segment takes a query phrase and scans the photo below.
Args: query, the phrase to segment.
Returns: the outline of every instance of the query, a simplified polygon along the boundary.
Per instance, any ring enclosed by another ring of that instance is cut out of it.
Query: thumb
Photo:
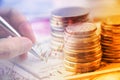
[[[28,38],[22,37],[11,37],[9,38],[0,39],[0,59],[9,59],[15,57],[24,53],[25,53],[31,49],[32,45],[31,39],[30,41]]]

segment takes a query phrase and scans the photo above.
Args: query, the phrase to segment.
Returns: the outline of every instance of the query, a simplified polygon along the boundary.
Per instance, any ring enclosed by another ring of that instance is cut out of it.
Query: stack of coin
[[[120,16],[113,16],[106,18],[102,23],[101,28],[102,32],[101,33],[101,42],[103,53],[103,60],[109,62],[120,62]]]
[[[67,27],[65,31],[64,42],[65,40],[64,45],[63,51],[64,53],[64,63],[66,70],[75,72],[79,72],[81,73],[86,72],[93,71],[99,68],[101,60],[102,54],[100,42],[100,38],[97,34],[96,36],[96,31],[97,29],[95,25],[91,23],[86,22],[84,23],[78,23]]]
[[[51,21],[50,20],[51,24],[51,46],[52,50],[58,51],[62,51],[63,47],[64,37],[64,31],[67,26],[75,23],[88,21],[88,15],[89,11],[86,9],[78,7],[68,7],[66,8],[62,8],[55,10],[52,12]]]

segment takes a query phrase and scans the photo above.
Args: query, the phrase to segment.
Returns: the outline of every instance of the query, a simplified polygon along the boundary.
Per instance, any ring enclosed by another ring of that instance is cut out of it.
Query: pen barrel
[[[15,37],[17,36],[18,37],[22,36],[11,26],[11,25],[6,22],[8,21],[5,21],[1,16],[0,19],[0,26],[12,36]]]

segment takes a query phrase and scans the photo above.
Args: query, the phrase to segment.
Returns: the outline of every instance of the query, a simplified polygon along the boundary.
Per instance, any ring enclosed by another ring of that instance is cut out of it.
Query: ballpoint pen
[[[8,23],[6,22],[8,21],[4,20],[0,15],[0,27],[1,27],[11,35],[11,36],[16,37],[21,37],[21,35]],[[44,57],[39,55],[35,50],[33,47],[32,47],[30,51],[29,52],[33,54],[35,56],[42,60],[44,60]]]

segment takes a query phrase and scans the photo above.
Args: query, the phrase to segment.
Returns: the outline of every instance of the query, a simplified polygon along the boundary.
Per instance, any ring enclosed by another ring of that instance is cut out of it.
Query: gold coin
[[[97,41],[100,41],[100,38],[97,36],[92,36],[94,37],[86,38],[78,38],[68,37],[66,38],[65,36],[64,40],[67,44],[67,42],[70,43],[78,43],[76,44],[81,43],[85,43]]]
[[[73,54],[71,55],[75,54],[76,55],[84,53],[85,55],[89,54],[87,55],[91,54],[94,54],[94,52],[98,51],[94,49],[85,50],[81,49],[82,50],[75,50],[67,49],[63,47],[63,52],[69,54]]]
[[[120,58],[104,58],[103,56],[102,60],[107,62],[114,63],[119,63],[120,62]]]
[[[67,33],[72,34],[76,34],[83,35],[92,33],[96,31],[97,29],[97,28],[94,24],[90,23],[84,23],[80,24],[82,23],[78,23],[67,27],[66,30]]]
[[[65,29],[64,33],[66,38],[68,37],[73,38],[87,38],[92,37],[96,35],[96,31],[95,31],[91,33],[82,35],[78,34],[68,33]]]
[[[61,42],[57,42],[52,40],[51,43],[50,49],[51,48],[53,50],[58,51],[62,51],[63,47],[63,43]]]
[[[116,16],[111,16],[106,18],[103,22],[104,24],[116,26],[114,25],[120,25],[120,16],[118,15],[114,15]]]
[[[63,27],[55,27],[51,26],[51,32],[54,31],[55,31],[58,32],[56,31],[60,32],[64,32],[65,28]]]
[[[66,53],[63,54],[65,55],[76,58],[80,58],[89,57],[93,56],[94,57],[97,55],[103,53],[101,52],[103,51],[99,50],[91,53],[83,53],[85,52],[76,54],[74,53],[72,54]]]
[[[93,45],[91,44],[90,46],[86,46],[82,44],[79,45],[75,47],[73,46],[67,46],[69,45],[64,44],[64,48],[66,49],[75,50],[86,50],[93,49],[100,46],[100,42],[97,44]]]
[[[62,52],[63,47],[61,46],[53,46],[51,47],[50,47],[52,51],[58,51]]]
[[[50,40],[53,41],[58,42],[62,42],[63,44],[64,40],[63,38],[58,38],[53,36],[52,35]]]
[[[117,45],[105,44],[102,43],[102,48],[104,49],[108,49],[111,50],[109,49],[114,50],[120,50],[120,45]]]
[[[85,50],[71,50],[64,48],[63,47],[63,52],[69,54],[76,54],[74,55],[78,54],[83,53],[86,55],[92,54],[93,52],[93,54],[98,51],[101,50],[101,46],[97,47],[95,49]]]
[[[83,58],[77,58],[79,57],[75,58],[77,57],[73,57],[66,55],[64,55],[64,58],[69,61],[78,63],[82,63],[91,62],[98,59],[102,57],[102,54],[100,53],[94,56],[88,56],[84,57],[80,56]]]
[[[72,54],[68,54],[66,53],[63,55],[71,57],[78,59],[82,59],[86,58],[87,59],[88,58],[95,57],[103,53],[101,52],[103,51],[98,51],[100,52],[96,52],[90,55],[91,54],[87,55],[83,54],[85,53],[76,54],[78,55]]]
[[[101,58],[99,58],[96,60],[91,62],[81,63],[72,62],[65,59],[64,60],[64,64],[74,68],[76,68],[89,67],[95,65],[99,65],[101,61]]]
[[[51,32],[51,35],[55,37],[58,37],[63,38],[64,36],[63,37],[64,33],[62,32],[58,32],[54,33],[56,32]]]
[[[73,43],[65,42],[64,46],[65,48],[65,46],[68,47],[66,46],[71,47],[77,48],[82,47],[93,47],[101,43],[100,42],[98,39],[97,41],[95,41],[84,43],[83,42],[77,43]]]
[[[71,72],[82,73],[89,72],[97,70],[100,66],[100,64],[96,65],[92,65],[87,67],[75,68],[71,67],[67,65],[64,65],[66,70]]]
[[[120,58],[120,53],[119,55],[115,54],[104,53],[103,56],[105,58],[110,58],[110,59],[112,58],[117,59],[115,58]],[[117,56],[116,57],[116,55],[117,55]]]

